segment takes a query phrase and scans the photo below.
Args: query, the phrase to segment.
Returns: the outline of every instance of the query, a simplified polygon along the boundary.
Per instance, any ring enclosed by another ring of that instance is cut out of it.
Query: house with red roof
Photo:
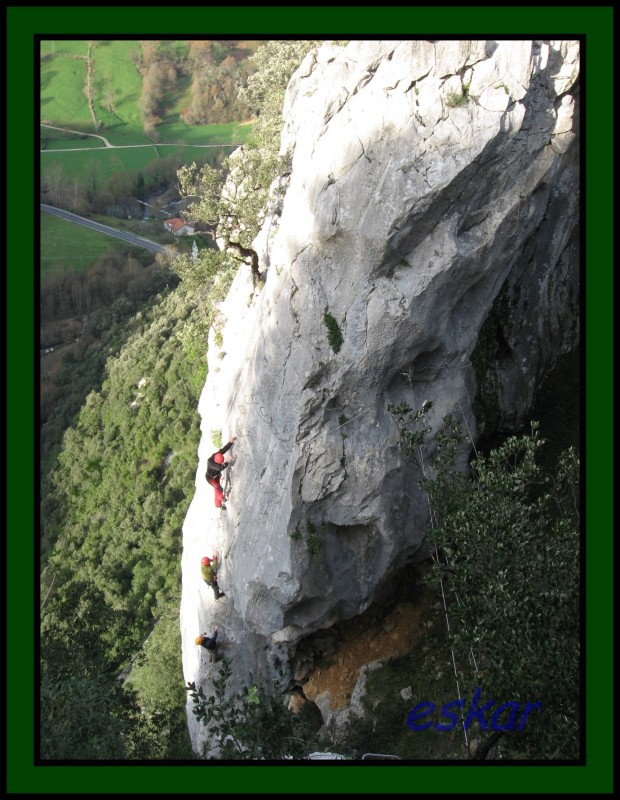
[[[171,218],[173,219],[165,220],[163,224],[167,231],[172,233],[175,235],[189,235],[195,232],[195,227],[181,218]]]

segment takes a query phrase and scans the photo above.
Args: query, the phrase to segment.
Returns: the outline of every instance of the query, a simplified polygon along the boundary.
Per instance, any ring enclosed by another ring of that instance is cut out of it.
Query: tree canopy
[[[542,702],[540,714],[522,731],[505,731],[502,738],[508,751],[541,758],[575,758],[579,756],[580,703],[579,696],[580,654],[580,549],[579,460],[572,447],[563,453],[553,474],[545,475],[536,458],[543,441],[534,422],[530,434],[509,437],[487,456],[475,454],[466,473],[453,467],[465,443],[461,428],[453,417],[447,417],[436,439],[436,450],[430,455],[426,448],[427,430],[424,412],[415,414],[405,405],[391,408],[401,430],[401,445],[406,455],[422,470],[421,485],[427,491],[432,511],[428,540],[435,557],[435,578],[449,598],[450,642],[464,668],[471,652],[478,667],[474,670],[464,669],[459,676],[470,698],[477,685],[499,702]]]
[[[163,297],[150,309],[140,313],[132,333],[119,355],[108,358],[106,377],[99,391],[91,390],[75,424],[64,433],[61,452],[45,486],[49,496],[45,506],[46,540],[50,547],[41,575],[42,711],[43,757],[136,758],[135,722],[146,719],[141,713],[149,682],[144,678],[140,704],[129,687],[119,685],[115,675],[142,646],[159,619],[179,608],[181,528],[194,488],[194,467],[199,437],[198,398],[205,376],[204,347],[193,347],[185,329],[195,306],[179,291]],[[163,737],[157,747],[144,730],[144,745],[152,755],[163,752]],[[182,678],[178,663],[175,672],[166,678],[182,692]],[[94,722],[83,712],[88,701],[97,709]],[[62,735],[65,726],[71,729],[73,738]],[[100,728],[104,739],[89,733]]]

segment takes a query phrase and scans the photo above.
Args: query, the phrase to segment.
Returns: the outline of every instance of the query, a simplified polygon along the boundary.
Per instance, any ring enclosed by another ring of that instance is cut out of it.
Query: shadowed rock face
[[[209,374],[200,405],[203,429],[196,492],[184,528],[182,624],[186,681],[205,678],[192,639],[216,618],[230,640],[238,686],[268,676],[275,652],[285,657],[302,636],[362,612],[396,571],[419,551],[426,523],[426,500],[416,488],[420,475],[402,462],[388,404],[406,401],[414,408],[433,400],[429,423],[435,432],[447,412],[459,414],[474,435],[478,427],[472,411],[476,382],[470,358],[482,326],[500,291],[504,297],[502,364],[497,374],[502,418],[514,424],[528,411],[536,387],[561,354],[574,347],[579,337],[578,200],[578,44],[571,42],[389,42],[353,42],[344,48],[326,44],[307,57],[291,81],[286,97],[282,152],[292,164],[284,198],[268,218],[255,244],[267,282],[258,294],[252,291],[249,269],[240,271],[221,310],[223,345],[209,344]],[[213,429],[237,437],[228,511],[217,512],[204,477]],[[218,547],[224,556],[219,580],[228,597],[215,605],[211,591],[200,583],[199,558]],[[327,320],[343,334],[338,353],[329,344]],[[190,725],[196,748],[202,735]]]

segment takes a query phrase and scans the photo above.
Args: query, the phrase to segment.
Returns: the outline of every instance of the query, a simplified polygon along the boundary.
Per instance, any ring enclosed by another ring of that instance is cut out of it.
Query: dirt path
[[[72,133],[82,136],[88,136],[92,137],[97,138],[103,141],[106,147],[113,148],[117,146],[111,144],[106,138],[100,135],[88,133],[81,131],[77,131],[65,128],[63,128],[47,124],[41,123],[41,127]],[[99,149],[97,148],[74,148],[77,149]],[[46,152],[44,149],[40,152]],[[153,146],[151,145],[142,145],[145,146]]]
[[[116,145],[112,144],[103,136],[82,131],[77,131],[47,124],[41,123],[41,127],[72,133],[82,136],[87,136],[97,138],[103,141],[106,148],[117,149],[140,148],[167,147],[184,147],[207,148],[236,147],[241,146],[240,143],[208,144],[203,145],[195,144],[165,143],[160,142],[147,144],[123,145]],[[96,147],[83,147],[79,148],[65,148],[41,149],[40,153],[57,152],[69,152],[91,150],[99,150],[102,148]]]

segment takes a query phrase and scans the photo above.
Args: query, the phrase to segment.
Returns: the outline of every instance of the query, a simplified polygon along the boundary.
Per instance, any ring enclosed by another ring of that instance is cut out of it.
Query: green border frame
[[[411,7],[360,7],[331,6],[236,8],[229,23],[231,7],[187,6],[181,7],[122,6],[68,7],[8,6],[5,19],[7,126],[7,259],[6,263],[7,401],[7,530],[6,542],[7,640],[7,792],[12,793],[201,793],[214,788],[218,793],[277,794],[364,793],[396,794],[493,792],[608,793],[613,789],[612,584],[613,282],[612,260],[613,15],[613,6]],[[586,39],[586,249],[586,446],[587,685],[586,766],[536,765],[399,766],[386,772],[387,765],[223,765],[34,765],[33,630],[35,587],[33,540],[35,490],[38,468],[34,461],[35,370],[38,347],[34,333],[36,210],[35,172],[36,120],[34,35],[113,36],[117,35],[197,37],[227,34],[255,38],[285,35],[325,38],[444,35],[452,38],[509,35],[538,36],[551,33],[556,38],[585,35]],[[207,784],[194,770],[199,766],[212,766],[215,771]]]

